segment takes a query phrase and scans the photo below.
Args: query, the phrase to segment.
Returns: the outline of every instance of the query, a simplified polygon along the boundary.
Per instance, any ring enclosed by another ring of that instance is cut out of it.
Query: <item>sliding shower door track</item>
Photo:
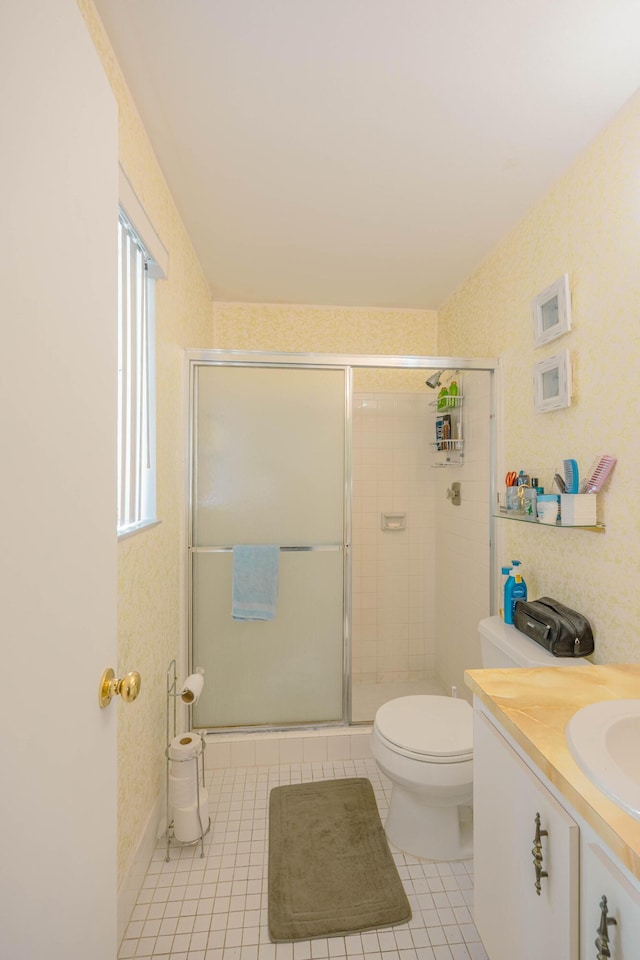
[[[340,720],[325,722],[268,726],[247,726],[214,728],[194,728],[197,732],[206,736],[217,737],[240,735],[266,735],[290,733],[304,733],[341,730],[349,730],[362,724],[352,724]]]

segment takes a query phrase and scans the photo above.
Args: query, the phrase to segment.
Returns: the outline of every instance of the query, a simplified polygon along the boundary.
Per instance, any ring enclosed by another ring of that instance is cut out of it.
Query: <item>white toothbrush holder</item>
[[[592,526],[596,525],[596,514],[597,498],[595,494],[561,494],[561,524],[567,526]]]

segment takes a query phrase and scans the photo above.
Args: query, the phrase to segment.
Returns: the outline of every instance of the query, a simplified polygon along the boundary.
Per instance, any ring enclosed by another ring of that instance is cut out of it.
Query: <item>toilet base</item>
[[[389,812],[385,824],[385,831],[389,841],[402,851],[422,859],[435,860],[456,860],[467,859],[472,856],[472,815],[470,806],[425,806],[424,799],[397,783],[393,783]]]

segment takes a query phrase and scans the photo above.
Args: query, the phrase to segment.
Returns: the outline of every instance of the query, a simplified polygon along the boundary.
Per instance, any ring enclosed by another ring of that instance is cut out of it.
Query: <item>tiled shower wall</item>
[[[490,614],[491,585],[490,520],[490,464],[491,442],[490,434],[491,414],[490,373],[482,371],[473,371],[464,374],[464,463],[458,468],[435,470],[435,522],[438,564],[436,619],[436,654],[438,678],[445,689],[456,686],[459,696],[471,697],[464,683],[464,670],[481,667],[478,622]],[[455,507],[447,496],[447,488],[453,480],[461,484],[461,504]],[[502,533],[499,528],[494,534],[498,536]]]
[[[353,681],[370,682],[418,680],[432,675],[435,668],[435,534],[434,513],[435,471],[430,468],[430,442],[434,424],[432,402],[434,396],[406,393],[358,393],[354,393],[353,428],[352,670]],[[381,519],[383,513],[406,514],[405,530],[383,531]]]

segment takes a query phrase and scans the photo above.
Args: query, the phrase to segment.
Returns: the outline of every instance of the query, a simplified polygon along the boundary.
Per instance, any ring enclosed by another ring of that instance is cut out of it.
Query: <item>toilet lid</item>
[[[439,758],[451,758],[462,759],[473,756],[473,711],[465,700],[441,696],[425,695],[403,697],[389,701],[379,708],[375,717],[375,724],[379,732],[388,742],[414,754]]]

